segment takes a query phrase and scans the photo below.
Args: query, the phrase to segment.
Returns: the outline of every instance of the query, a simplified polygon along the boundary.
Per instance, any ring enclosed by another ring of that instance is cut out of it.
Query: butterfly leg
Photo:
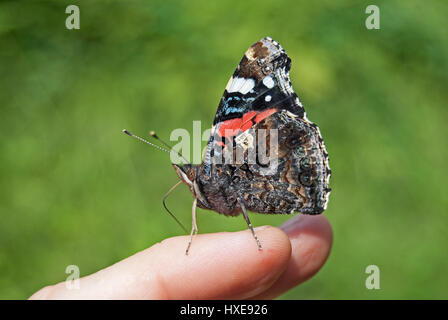
[[[258,246],[258,250],[262,250],[262,247],[258,238],[256,235],[252,225],[250,221],[244,204],[242,200],[238,199],[238,201],[242,209],[244,218],[245,218],[247,224],[251,231],[253,236],[256,241]]]
[[[187,256],[192,243],[193,237],[195,235],[198,233],[198,229],[196,219],[196,218],[197,198],[194,198],[194,200],[192,210],[192,229],[190,235],[190,239],[185,253]]]

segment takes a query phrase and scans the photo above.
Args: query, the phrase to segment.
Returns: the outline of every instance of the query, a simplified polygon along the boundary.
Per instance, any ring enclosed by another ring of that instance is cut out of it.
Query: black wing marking
[[[287,110],[300,117],[304,116],[304,110],[297,95],[295,93],[292,88],[289,76],[291,61],[281,46],[275,41],[267,37],[253,44],[246,52],[238,66],[234,72],[227,85],[219,104],[213,125],[223,121],[240,117],[250,111],[261,111],[275,107],[281,110]]]

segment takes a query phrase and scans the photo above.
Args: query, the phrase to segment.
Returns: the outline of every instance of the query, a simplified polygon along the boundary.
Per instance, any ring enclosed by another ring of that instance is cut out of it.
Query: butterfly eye
[[[301,157],[305,156],[305,150],[303,146],[299,146],[296,151],[296,154]]]
[[[311,165],[310,160],[310,158],[308,157],[304,157],[304,158],[300,160],[300,167],[303,169],[309,169]]]
[[[301,173],[299,177],[301,184],[305,185],[303,186],[309,187],[313,185],[313,181],[314,181],[313,177],[310,173],[312,172],[307,171],[302,173]]]
[[[313,168],[313,167],[316,162],[316,158],[314,157],[305,157],[300,160],[300,167],[304,170],[308,170]]]

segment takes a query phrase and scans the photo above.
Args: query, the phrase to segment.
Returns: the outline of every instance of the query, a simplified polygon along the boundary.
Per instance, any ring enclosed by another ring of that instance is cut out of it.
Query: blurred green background
[[[179,235],[182,231],[161,207],[161,197],[178,180],[167,155],[122,135],[123,127],[146,137],[151,129],[167,139],[174,128],[192,129],[192,120],[202,120],[203,130],[211,125],[220,97],[229,78],[247,48],[262,37],[269,35],[281,43],[292,59],[291,79],[310,119],[320,126],[330,156],[332,193],[326,215],[334,227],[334,246],[326,265],[314,278],[280,297],[286,299],[407,299],[448,298],[447,215],[448,67],[447,2],[399,1],[225,1],[57,1],[1,1],[0,6],[0,175],[0,299],[24,299],[43,286],[65,280],[66,265],[79,265],[82,276],[92,273],[168,237]],[[201,209],[197,215],[201,233],[247,229],[243,217],[231,218]],[[192,196],[185,186],[175,191],[168,201],[169,206],[185,224],[190,225]],[[366,290],[365,267],[376,264],[381,270],[381,290]],[[377,4],[381,11],[381,30],[367,30],[365,8],[370,4]],[[65,7],[70,4],[80,5],[81,30],[67,30]],[[289,217],[251,214],[254,225],[278,225]]]

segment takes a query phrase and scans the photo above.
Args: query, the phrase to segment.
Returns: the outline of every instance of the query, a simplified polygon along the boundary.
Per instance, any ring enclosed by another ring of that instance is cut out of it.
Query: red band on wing
[[[254,124],[252,120],[257,114],[255,111],[251,111],[243,115],[241,129],[243,132],[251,128],[253,125]]]
[[[233,119],[227,120],[220,124],[219,129],[219,135],[222,137],[230,137],[237,134],[241,127],[242,123],[242,119],[240,118],[235,118],[237,119]]]
[[[241,127],[241,131],[243,131],[243,132],[249,129],[253,126],[254,123],[250,120],[244,123],[243,124]]]
[[[278,110],[275,108],[270,108],[272,109],[268,109],[258,114],[255,118],[255,123],[258,123],[264,119],[277,112]]]
[[[243,120],[243,125],[257,115],[257,112],[253,111],[251,111],[243,115],[242,122]]]
[[[243,132],[251,128],[254,124],[259,122],[273,114],[278,111],[275,107],[264,111],[260,113],[253,111],[247,112],[249,113],[244,114],[242,118],[237,118],[224,121],[219,126],[218,132],[221,137],[227,137],[229,138],[237,134],[241,131]]]

